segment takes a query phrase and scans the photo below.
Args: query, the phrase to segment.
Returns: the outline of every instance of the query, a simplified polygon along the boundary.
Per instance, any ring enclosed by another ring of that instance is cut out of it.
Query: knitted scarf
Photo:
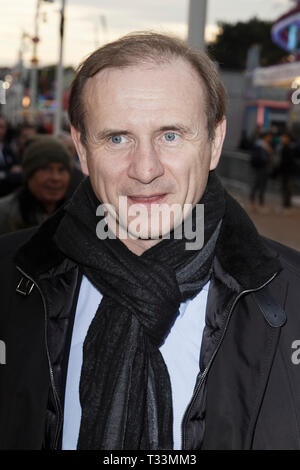
[[[215,247],[225,209],[224,191],[215,174],[211,171],[204,195],[199,202],[204,204],[205,232],[203,249],[185,250],[186,238],[177,239],[171,235],[170,239],[164,239],[138,257],[117,238],[101,240],[96,236],[96,224],[100,221],[96,214],[96,208],[100,204],[93,191],[89,179],[84,180],[65,209],[65,213],[55,235],[55,242],[63,253],[78,264],[81,271],[101,293],[103,297],[87,333],[83,347],[83,362],[79,389],[82,415],[77,448],[93,450],[121,450],[130,449],[165,450],[173,448],[173,419],[171,385],[167,368],[159,349],[178,315],[180,303],[196,295],[210,277]],[[191,214],[194,226],[196,222],[195,207]]]

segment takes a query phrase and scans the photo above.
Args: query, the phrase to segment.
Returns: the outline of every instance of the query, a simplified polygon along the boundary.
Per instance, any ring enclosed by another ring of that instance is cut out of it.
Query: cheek
[[[181,184],[185,186],[185,191],[186,189],[188,199],[194,201],[192,202],[197,202],[203,194],[206,184],[209,171],[210,161],[210,149],[204,145],[200,145],[195,148],[190,153],[185,155],[184,162],[182,169],[182,173]]]
[[[111,158],[103,152],[96,152],[88,156],[87,160],[87,164],[90,176],[93,178],[102,178],[100,179],[106,178],[107,175],[113,173],[116,166],[116,162]]]
[[[181,184],[189,184],[194,178],[199,176],[202,172],[203,164],[204,164],[201,153],[198,149],[193,146],[189,146],[186,148],[184,148],[175,155],[171,156],[166,164],[170,171]]]
[[[63,184],[67,185],[69,184],[71,179],[71,175],[68,173],[63,175],[62,175],[61,179],[63,183]]]
[[[95,192],[100,200],[108,201],[113,199],[116,194],[118,193],[118,189],[122,183],[124,179],[124,175],[126,172],[121,166],[120,159],[114,158],[111,156],[103,155],[99,155],[88,160],[88,166],[90,178]]]
[[[44,179],[42,175],[36,175],[31,179],[29,180],[28,185],[30,189],[42,189],[45,182],[45,177]]]

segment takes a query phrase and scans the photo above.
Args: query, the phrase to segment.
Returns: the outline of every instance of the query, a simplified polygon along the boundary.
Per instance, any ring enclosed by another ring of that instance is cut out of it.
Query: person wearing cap
[[[55,211],[64,201],[65,196],[70,180],[70,175],[71,167],[69,154],[66,148],[56,139],[50,136],[38,136],[33,139],[28,146],[25,151],[22,163],[24,182],[23,186],[11,194],[0,199],[0,233],[12,232],[24,228],[35,226],[41,224],[48,216],[52,215]]]

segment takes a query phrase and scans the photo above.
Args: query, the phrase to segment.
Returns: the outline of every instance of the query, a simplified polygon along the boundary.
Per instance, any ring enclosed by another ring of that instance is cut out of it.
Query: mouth
[[[159,193],[161,194],[156,194],[147,196],[141,195],[135,195],[127,196],[130,202],[136,204],[156,204],[163,202],[167,195],[167,193]]]
[[[61,192],[63,188],[59,187],[55,188],[51,187],[45,187],[45,190],[51,193]]]

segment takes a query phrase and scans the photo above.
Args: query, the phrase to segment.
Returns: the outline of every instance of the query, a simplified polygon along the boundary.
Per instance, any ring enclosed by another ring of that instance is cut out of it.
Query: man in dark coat
[[[292,179],[294,175],[296,170],[295,155],[295,150],[293,145],[291,136],[287,133],[284,133],[281,137],[280,160],[279,169],[279,173],[281,178],[282,190],[282,204],[283,208],[290,208],[292,204]]]
[[[0,367],[0,448],[5,449],[80,449],[101,450],[300,449],[299,302],[300,254],[261,237],[239,204],[227,194],[215,174],[225,134],[225,93],[214,65],[204,53],[190,50],[181,41],[154,33],[130,35],[95,51],[80,68],[72,86],[69,109],[72,134],[86,178],[75,193],[71,201],[40,227],[2,237],[0,244],[1,260],[1,293],[0,338],[5,348]]]
[[[258,196],[259,203],[261,211],[265,213],[265,195],[267,187],[268,178],[271,170],[272,146],[271,146],[273,138],[271,132],[263,132],[255,142],[252,149],[251,154],[251,158],[250,163],[252,167],[253,179],[252,185],[250,193],[250,200],[254,209],[256,206],[256,197]]]

